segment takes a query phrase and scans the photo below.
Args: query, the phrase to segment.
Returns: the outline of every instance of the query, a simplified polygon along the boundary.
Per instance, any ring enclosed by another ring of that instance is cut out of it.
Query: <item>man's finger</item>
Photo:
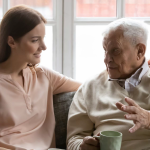
[[[129,129],[129,132],[132,133],[139,129],[140,127],[141,129],[141,125],[138,121],[133,127]]]
[[[138,107],[138,105],[131,99],[127,97],[125,97],[125,101],[131,106],[135,106]]]
[[[116,104],[117,108],[121,110],[122,111],[121,107],[122,108],[124,106],[126,105],[123,105],[121,102],[117,102]]]
[[[124,115],[126,119],[131,120],[133,120],[138,121],[138,117],[137,114],[126,114]]]
[[[138,114],[138,110],[137,107],[133,106],[122,106],[121,110],[128,113],[133,114],[131,113]]]
[[[88,137],[85,141],[86,144],[95,146],[99,146],[99,142],[94,138],[92,137]]]
[[[96,135],[99,136],[101,134],[99,133]]]

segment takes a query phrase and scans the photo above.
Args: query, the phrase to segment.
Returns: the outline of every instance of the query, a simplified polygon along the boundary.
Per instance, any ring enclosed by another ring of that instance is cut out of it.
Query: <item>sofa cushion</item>
[[[68,114],[70,106],[71,103],[74,96],[75,92],[67,92],[69,93],[64,93],[58,94],[53,96],[54,110],[56,123],[55,132],[56,146],[57,148],[66,149],[66,144],[67,128],[67,124]]]

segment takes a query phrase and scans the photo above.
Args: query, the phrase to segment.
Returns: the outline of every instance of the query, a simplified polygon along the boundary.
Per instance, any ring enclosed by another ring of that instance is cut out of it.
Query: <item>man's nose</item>
[[[105,55],[104,61],[105,63],[109,63],[109,62],[113,61],[113,59],[110,53],[108,52],[106,52]]]

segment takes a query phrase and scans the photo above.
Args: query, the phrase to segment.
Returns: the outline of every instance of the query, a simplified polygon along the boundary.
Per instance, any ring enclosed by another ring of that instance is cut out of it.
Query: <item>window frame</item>
[[[53,2],[53,18],[51,19],[47,19],[46,27],[47,26],[52,26],[53,30],[53,59],[52,61],[53,65],[53,69],[61,73],[62,73],[62,37],[63,37],[62,35],[63,31],[62,33],[62,28],[63,24],[62,26],[63,20],[62,22],[63,6],[63,0],[52,0]],[[3,6],[2,5],[3,11],[2,17],[3,15],[4,17],[4,15],[10,7],[10,0],[2,0]],[[0,21],[1,23],[1,18]]]
[[[124,18],[125,16],[125,0],[116,0],[116,17],[110,17],[112,18],[107,17],[101,18],[76,18],[76,0],[71,0],[73,1],[68,0],[64,0],[64,27],[63,29],[65,34],[63,36],[63,74],[73,78],[76,78],[75,73],[76,75],[76,65],[75,67],[76,61],[76,39],[75,41],[76,35],[76,25],[107,25],[113,21],[118,20],[116,19]],[[150,24],[150,16],[149,18],[143,17],[144,18],[137,17],[139,18],[131,18],[136,19],[142,20],[149,24]]]
[[[75,67],[76,61],[76,25],[106,25],[117,19],[122,18],[125,16],[125,0],[116,0],[116,13],[117,13],[116,17],[112,18],[76,18],[76,0],[53,0],[53,19],[48,19],[47,22],[46,26],[52,26],[53,28],[53,69],[70,77],[75,78],[76,70],[76,65]],[[7,13],[6,12],[9,8],[9,4],[10,0],[2,0],[3,2],[3,14]],[[134,18],[136,19],[143,20],[150,25],[150,17],[148,18],[144,17],[142,18]]]

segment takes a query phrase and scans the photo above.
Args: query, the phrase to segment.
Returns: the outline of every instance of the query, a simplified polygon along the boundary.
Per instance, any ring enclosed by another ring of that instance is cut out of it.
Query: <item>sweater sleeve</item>
[[[81,84],[81,83],[76,81],[61,74],[60,73],[53,70],[52,70],[45,68],[42,67],[42,68],[44,71],[46,75],[50,82],[51,86],[53,90],[53,94],[63,93],[66,92],[77,91],[77,90]]]
[[[86,105],[83,94],[83,90],[81,86],[78,91],[76,93],[74,97],[74,99],[71,105],[69,112],[68,118],[67,133],[67,149],[70,150],[79,150],[84,137],[89,136],[91,136],[93,132],[94,128],[94,124],[93,123],[88,116],[87,111]]]

